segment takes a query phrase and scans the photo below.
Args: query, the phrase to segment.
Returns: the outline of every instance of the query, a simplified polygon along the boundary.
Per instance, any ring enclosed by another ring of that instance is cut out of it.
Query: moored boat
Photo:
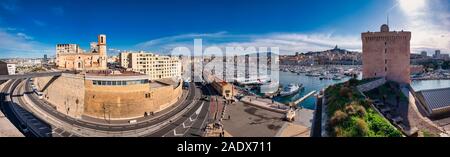
[[[299,84],[289,84],[288,86],[284,87],[282,91],[280,92],[280,96],[284,97],[291,96],[297,94],[300,90],[304,88],[302,84],[298,85]]]

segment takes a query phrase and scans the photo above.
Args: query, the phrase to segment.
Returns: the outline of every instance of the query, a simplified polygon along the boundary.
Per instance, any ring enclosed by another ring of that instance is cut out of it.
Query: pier
[[[286,105],[293,106],[298,106],[296,105],[302,102],[311,96],[315,94],[313,93],[316,93],[316,90],[312,91],[301,98],[295,101],[289,103]]]

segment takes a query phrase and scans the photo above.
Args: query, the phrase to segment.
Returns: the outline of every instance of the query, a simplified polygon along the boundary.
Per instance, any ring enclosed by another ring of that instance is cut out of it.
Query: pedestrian
[[[228,115],[228,119],[231,119],[231,117],[232,116]]]

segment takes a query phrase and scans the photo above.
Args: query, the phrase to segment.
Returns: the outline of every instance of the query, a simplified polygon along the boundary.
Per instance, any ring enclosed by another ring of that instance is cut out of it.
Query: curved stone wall
[[[83,75],[79,75],[63,74],[62,76],[53,78],[49,77],[35,78],[35,83],[38,89],[43,90],[44,99],[51,103],[58,111],[67,115],[77,118],[81,118],[82,115],[101,119],[111,120],[132,119],[144,116],[145,113],[150,114],[151,112],[155,113],[163,110],[171,106],[181,98],[182,92],[181,80],[178,86],[162,84],[156,87],[150,87],[149,83],[116,86],[110,85],[94,85],[93,80],[85,79]]]
[[[123,86],[95,86],[91,80],[85,80],[86,93],[85,96],[84,114],[88,116],[107,120],[130,119],[141,117],[143,117],[145,113],[149,114],[152,112],[156,113],[167,107],[171,106],[178,100],[181,95],[181,86],[175,89],[172,85],[163,86],[155,88],[151,88],[148,83],[146,84],[139,84]]]
[[[51,104],[56,110],[69,116],[77,118],[81,118],[81,116],[84,112],[84,98],[85,94],[84,79],[82,76],[71,74],[64,74],[64,72],[61,76],[57,77],[39,77],[34,79],[34,82],[38,89],[43,92],[44,99]]]

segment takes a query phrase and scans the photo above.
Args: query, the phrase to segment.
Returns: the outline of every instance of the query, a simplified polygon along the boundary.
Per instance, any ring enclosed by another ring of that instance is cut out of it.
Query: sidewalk
[[[1,111],[0,113],[0,137],[24,137],[24,136],[5,116]]]
[[[260,98],[253,96],[246,96],[242,98],[239,100],[247,104],[254,106],[272,111],[279,113],[287,113],[287,112],[290,108],[290,107],[284,104],[274,101],[273,101],[270,99]]]
[[[0,111],[0,137],[24,137],[24,136],[11,122],[3,113],[4,112]],[[7,82],[4,82],[4,83],[0,85],[0,88],[3,92],[3,88]],[[0,103],[1,105],[5,105],[2,103],[6,103],[4,99],[2,98],[0,99],[2,99]]]

